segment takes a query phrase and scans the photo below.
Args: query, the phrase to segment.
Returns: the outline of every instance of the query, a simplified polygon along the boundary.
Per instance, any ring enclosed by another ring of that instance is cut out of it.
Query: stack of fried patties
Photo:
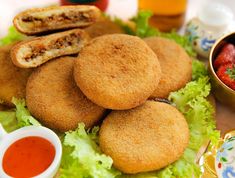
[[[103,22],[98,22],[101,16],[99,11],[96,7],[90,6],[70,6],[62,7],[56,6],[58,7],[40,8],[36,8],[25,11],[17,15],[14,19],[14,25],[20,32],[28,36],[22,42],[0,47],[0,81],[1,85],[0,90],[0,103],[1,105],[0,110],[5,109],[5,106],[10,107],[14,106],[12,103],[12,97],[21,98],[25,98],[25,89],[28,78],[34,68],[51,59],[61,56],[74,54],[77,55],[80,50],[89,40],[89,36],[83,30],[77,28],[84,28],[87,32],[87,29],[91,29]],[[116,29],[112,28],[112,32]]]
[[[33,69],[46,61],[56,57],[71,54],[76,56],[81,48],[88,42],[89,38],[92,38],[106,34],[124,33],[121,27],[106,17],[101,15],[100,11],[96,7],[88,6],[68,6],[62,7],[56,6],[58,7],[40,8],[36,8],[24,11],[15,17],[14,22],[16,28],[22,33],[27,35],[22,42],[14,47],[15,44],[8,45],[0,47],[0,81],[1,85],[0,90],[0,110],[5,110],[14,106],[12,102],[12,97],[21,98],[25,98],[25,89],[27,80]],[[10,56],[10,52],[13,47],[12,54]],[[48,35],[53,33],[53,35]]]
[[[163,102],[158,102],[155,98],[166,99],[170,92],[178,90],[191,80],[191,60],[184,50],[173,41],[156,37],[148,38],[143,40],[134,36],[119,34],[103,35],[90,40],[85,31],[76,29],[35,38],[18,44],[14,47],[11,53],[13,61],[17,66],[27,68],[39,66],[32,74],[27,82],[26,93],[27,105],[33,116],[48,127],[64,132],[76,128],[80,122],[84,122],[87,129],[97,124],[101,124],[99,143],[102,151],[113,159],[115,167],[125,173],[131,174],[161,169],[180,158],[188,144],[189,138],[189,131],[187,123],[184,117],[175,107]],[[15,18],[14,23],[17,29],[26,34],[36,34],[48,31],[68,28],[83,27],[93,23],[99,14],[98,10],[93,7],[85,6],[47,8],[46,14],[43,10],[32,10],[22,13]],[[64,56],[78,53],[78,57]]]

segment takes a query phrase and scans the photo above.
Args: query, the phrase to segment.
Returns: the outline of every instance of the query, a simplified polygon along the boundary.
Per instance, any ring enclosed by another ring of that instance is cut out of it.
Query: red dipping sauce
[[[19,140],[18,140],[11,145],[10,146],[6,151],[3,158],[3,168],[6,174],[13,177],[20,178],[27,178],[39,175],[43,172],[50,166],[54,159],[55,155],[55,149],[51,142],[41,137],[35,136],[29,136],[31,137],[26,137]]]

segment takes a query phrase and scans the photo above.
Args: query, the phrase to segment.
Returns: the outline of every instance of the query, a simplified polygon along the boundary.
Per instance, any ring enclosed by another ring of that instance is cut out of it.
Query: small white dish
[[[27,137],[33,136],[37,136],[43,138],[47,140],[54,146],[55,150],[55,156],[53,161],[51,164],[45,171],[38,175],[33,178],[53,178],[53,177],[57,172],[59,168],[62,155],[62,146],[59,137],[51,130],[47,128],[40,126],[30,126],[24,127],[10,133],[6,133],[0,123],[0,177],[3,178],[11,178],[10,176],[6,174],[3,168],[3,158],[6,151],[9,147],[11,145],[18,140]]]
[[[186,27],[186,34],[189,35],[191,41],[194,49],[197,53],[203,57],[208,58],[209,56],[210,50],[213,45],[216,41],[218,39],[228,33],[235,31],[234,15],[231,9],[220,2],[219,2],[214,1],[207,4],[198,12],[198,16],[194,18],[189,21]]]

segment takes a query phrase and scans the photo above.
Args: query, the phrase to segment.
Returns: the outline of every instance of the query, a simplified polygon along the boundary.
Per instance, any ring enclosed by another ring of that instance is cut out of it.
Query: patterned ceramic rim
[[[203,155],[203,159],[201,165],[205,164],[204,165],[204,168],[208,171],[211,176],[216,178],[218,177],[217,174],[215,166],[215,163],[217,152],[223,144],[226,141],[230,138],[235,136],[235,130],[230,130],[232,131],[227,132],[224,137],[225,138],[221,138],[217,147],[212,147],[211,151],[206,153]]]

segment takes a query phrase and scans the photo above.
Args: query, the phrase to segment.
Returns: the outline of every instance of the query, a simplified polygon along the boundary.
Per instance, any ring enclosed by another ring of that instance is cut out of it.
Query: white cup
[[[3,157],[6,151],[9,147],[11,145],[18,140],[26,137],[33,136],[37,136],[43,138],[47,140],[54,146],[55,150],[55,156],[53,161],[51,164],[45,171],[38,175],[33,178],[53,178],[53,177],[57,172],[59,168],[62,155],[62,146],[59,137],[51,130],[47,128],[40,126],[29,126],[21,128],[8,134],[7,134],[3,128],[0,123],[0,178],[11,178],[11,176],[7,175],[4,170],[3,167]]]

